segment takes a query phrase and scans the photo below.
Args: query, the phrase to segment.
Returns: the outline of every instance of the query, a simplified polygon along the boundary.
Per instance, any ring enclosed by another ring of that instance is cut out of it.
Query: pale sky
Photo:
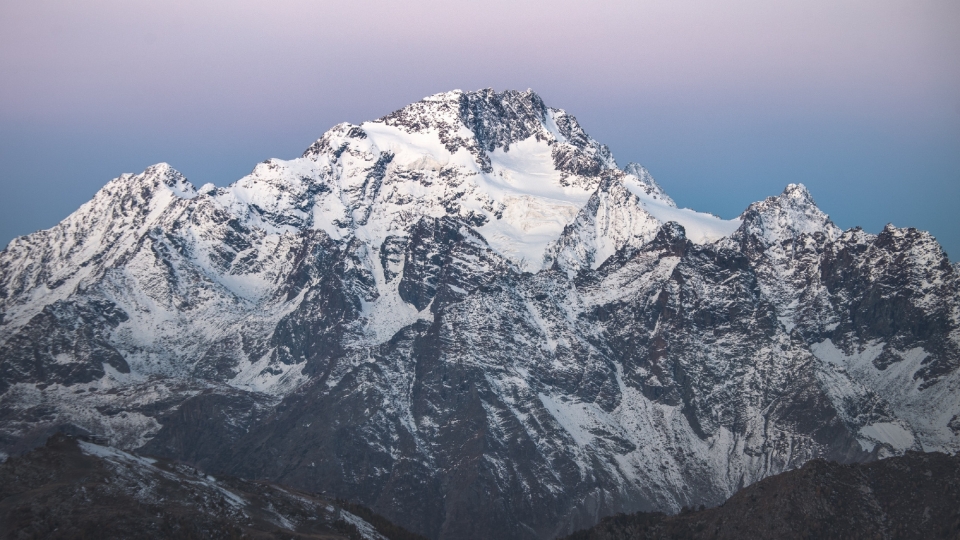
[[[778,193],[790,182],[806,183],[821,207],[844,229],[856,225],[877,233],[886,222],[930,230],[957,262],[960,249],[960,6],[956,0],[575,2],[563,1],[270,1],[191,2],[6,0],[0,10],[0,246],[16,236],[52,226],[92,196],[109,179],[165,160],[196,184],[233,182],[267,157],[294,158],[335,123],[368,121],[430,94],[457,88],[535,89],[549,105],[574,113],[591,136],[609,145],[621,165],[633,160],[646,165],[678,204],[731,218],[752,202]]]

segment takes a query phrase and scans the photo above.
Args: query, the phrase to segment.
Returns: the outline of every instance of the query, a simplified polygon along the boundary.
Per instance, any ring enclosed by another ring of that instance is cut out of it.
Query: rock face
[[[185,539],[302,538],[386,540],[424,540],[361,508],[350,507],[367,517],[368,521],[342,507],[340,502],[291,491],[275,485],[228,478],[215,478],[186,465],[145,458],[87,441],[56,434],[45,445],[21,457],[10,458],[0,466],[0,528],[4,538],[120,539],[126,538]]]
[[[102,436],[123,449],[190,462],[208,471],[271,480],[360,502],[397,523],[432,538],[550,538],[588,526],[613,513],[719,504],[740,488],[818,457],[854,463],[915,450],[956,452],[960,445],[960,282],[947,257],[929,233],[889,227],[876,237],[858,229],[842,232],[819,210],[802,184],[751,206],[734,221],[677,207],[645,169],[633,163],[619,170],[608,149],[585,134],[570,114],[545,106],[536,93],[484,91],[440,93],[373,122],[336,125],[294,161],[267,160],[232,186],[195,188],[167,164],[115,179],[55,228],[13,240],[0,257],[0,450],[17,455],[59,429]]]
[[[732,539],[749,538],[770,540],[820,538],[867,539],[879,538],[920,539],[938,538],[953,539],[960,537],[960,457],[934,453],[910,453],[864,465],[841,465],[817,459],[807,463],[800,469],[787,472],[763,480],[738,492],[721,506],[699,511],[684,510],[679,515],[667,516],[661,513],[642,513],[609,517],[589,530],[579,531],[564,540],[585,540]]]

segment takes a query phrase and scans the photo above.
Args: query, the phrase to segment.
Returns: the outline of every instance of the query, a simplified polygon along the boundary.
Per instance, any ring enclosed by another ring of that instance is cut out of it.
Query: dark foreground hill
[[[391,524],[367,509],[288,490],[275,485],[228,478],[215,478],[184,465],[145,458],[57,433],[45,445],[21,457],[12,457],[0,466],[0,535],[4,539],[194,539],[314,539],[425,540]]]
[[[738,492],[721,506],[698,511],[686,510],[676,515],[642,512],[605,518],[593,528],[576,532],[564,540],[755,539],[953,539],[960,538],[960,457],[936,453],[909,452],[904,455],[867,464],[843,465],[818,459],[807,462],[802,468],[767,478]]]

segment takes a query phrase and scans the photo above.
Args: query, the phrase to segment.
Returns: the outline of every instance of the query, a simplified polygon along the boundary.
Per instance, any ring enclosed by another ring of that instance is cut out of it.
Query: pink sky
[[[532,86],[542,92],[599,99],[655,99],[671,101],[756,102],[773,107],[818,107],[862,110],[888,106],[921,114],[930,101],[959,99],[960,9],[956,1],[825,1],[625,2],[421,1],[395,2],[241,1],[207,2],[37,1],[4,3],[0,10],[0,100],[4,114],[40,121],[95,114],[107,109],[134,114],[147,107],[159,118],[203,116],[214,121],[240,107],[256,117],[287,113],[312,103],[335,101],[376,114],[449,87]]]
[[[33,0],[0,4],[0,144],[0,184],[21,185],[26,176],[51,186],[79,183],[84,187],[51,206],[28,190],[8,191],[18,207],[36,207],[27,217],[0,206],[0,245],[14,235],[54,224],[110,178],[146,160],[169,161],[199,182],[226,183],[268,156],[291,158],[336,122],[369,120],[430,94],[455,88],[535,89],[550,104],[573,112],[593,136],[609,144],[620,161],[643,161],[681,203],[722,214],[736,213],[753,199],[778,192],[810,159],[825,165],[808,183],[821,204],[843,226],[862,224],[874,229],[886,221],[929,228],[943,239],[960,230],[956,205],[945,207],[944,196],[960,200],[960,2],[955,0],[555,2],[509,1],[252,1],[182,2]],[[96,166],[35,165],[26,169],[21,159],[45,155],[57,137],[72,137]],[[842,202],[877,185],[894,190],[848,210]],[[909,171],[917,171],[920,195],[906,201],[896,186]],[[960,235],[946,243],[960,252]],[[49,217],[33,215],[49,207]]]

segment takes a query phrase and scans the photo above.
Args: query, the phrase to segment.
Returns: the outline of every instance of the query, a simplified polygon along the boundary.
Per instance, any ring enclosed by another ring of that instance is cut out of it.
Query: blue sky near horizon
[[[0,5],[0,229],[0,246],[16,236],[55,225],[110,179],[165,160],[195,183],[229,184],[266,157],[294,158],[334,123],[370,120],[430,94],[456,88],[535,89],[549,105],[571,111],[592,136],[610,146],[620,165],[632,160],[645,164],[679,205],[734,218],[751,202],[779,193],[787,183],[804,182],[820,205],[843,229],[857,225],[876,233],[888,222],[932,231],[955,261],[960,260],[960,3],[953,1],[658,1],[589,3],[564,1],[373,1],[339,2],[283,1],[129,2],[121,0],[78,2],[40,0]]]

